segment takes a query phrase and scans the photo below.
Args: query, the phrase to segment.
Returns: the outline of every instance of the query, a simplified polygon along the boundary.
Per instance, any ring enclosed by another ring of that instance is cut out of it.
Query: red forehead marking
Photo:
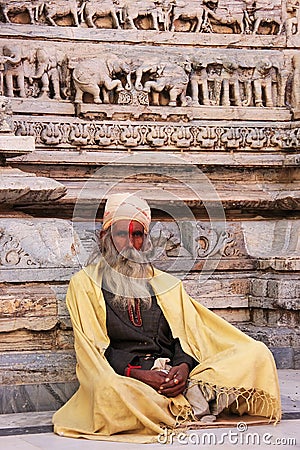
[[[129,234],[132,235],[133,231],[133,221],[131,221],[129,225]]]

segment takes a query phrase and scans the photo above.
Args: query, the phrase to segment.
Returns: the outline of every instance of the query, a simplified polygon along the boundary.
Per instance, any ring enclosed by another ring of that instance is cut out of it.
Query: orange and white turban
[[[115,222],[119,220],[134,220],[142,224],[146,233],[148,233],[151,220],[151,211],[149,206],[147,202],[143,199],[133,194],[127,193],[119,193],[117,194],[112,194],[107,200],[105,207],[103,218],[103,225],[102,229],[106,230]]]

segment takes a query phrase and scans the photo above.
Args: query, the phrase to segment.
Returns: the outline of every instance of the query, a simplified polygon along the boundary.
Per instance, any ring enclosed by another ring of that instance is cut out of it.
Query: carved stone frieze
[[[26,44],[8,41],[3,45],[0,57],[0,90],[5,97],[21,99],[31,99],[40,102],[52,100],[61,105],[62,99],[65,103],[86,104],[117,104],[130,107],[140,106],[205,107],[272,108],[299,109],[298,87],[297,82],[299,65],[297,53],[284,53],[277,51],[243,51],[228,49],[225,53],[215,49],[211,51],[178,52],[173,49],[167,55],[161,51],[147,50],[147,54],[137,48],[131,56],[126,47],[94,47],[90,52],[90,57],[75,47],[67,50],[63,44],[42,48],[42,44],[29,48]]]
[[[297,8],[297,0],[288,0],[287,10],[284,14],[285,0],[275,0],[233,0],[229,1],[221,0],[160,0],[156,1],[126,0],[104,0],[100,2],[95,0],[58,0],[48,3],[43,0],[2,0],[0,4],[1,8],[1,21],[9,23],[40,24],[54,26],[71,26],[78,27],[151,30],[178,32],[237,34],[281,34],[287,13],[288,15],[286,25],[288,31],[293,33],[299,22]]]
[[[36,121],[20,118],[14,121],[15,132],[17,136],[35,136],[36,147],[47,146],[62,146],[102,148],[166,148],[182,150],[186,147],[190,150],[217,150],[222,151],[238,149],[256,151],[262,149],[267,150],[297,149],[300,145],[300,127],[281,126],[269,124],[262,126],[253,126],[242,124],[238,124],[230,126],[222,124],[217,125],[201,124],[194,123],[186,124],[139,122],[134,123],[106,121],[102,122],[96,121]]]
[[[285,56],[277,52],[271,53],[262,52],[258,55],[252,52],[244,52],[242,56],[238,51],[220,52],[205,52],[190,54],[171,54],[167,57],[150,54],[146,58],[138,51],[135,63],[127,57],[122,57],[117,53],[102,53],[100,49],[92,58],[67,54],[57,48],[47,50],[39,47],[29,49],[15,43],[8,43],[3,46],[0,58],[0,91],[7,97],[36,99],[40,101],[52,99],[58,101],[65,100],[80,104],[85,103],[153,106],[192,106],[283,107],[288,108],[297,97],[297,86],[291,80],[297,78],[298,63],[297,54]]]
[[[296,258],[299,262],[299,249],[300,245],[299,232],[299,220],[261,220],[260,222],[244,221],[237,223],[230,221],[226,223],[216,222],[212,223],[204,221],[178,221],[173,223],[161,222],[153,222],[150,232],[150,238],[153,245],[153,252],[148,254],[152,261],[158,266],[167,262],[171,263],[178,258],[179,272],[184,269],[179,265],[186,261],[192,261],[192,265],[198,261],[209,259],[228,260],[238,260],[242,263],[245,259],[266,260],[279,256],[283,259]],[[84,246],[91,253],[98,248],[95,239],[95,235],[89,222],[76,227],[76,231]],[[257,235],[263,233],[262,240],[258,241]]]

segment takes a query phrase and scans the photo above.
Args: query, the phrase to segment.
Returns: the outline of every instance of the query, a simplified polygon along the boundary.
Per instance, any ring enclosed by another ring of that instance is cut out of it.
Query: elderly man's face
[[[111,225],[111,233],[113,242],[118,252],[122,252],[124,249],[132,247],[139,251],[142,247],[144,240],[144,229],[142,225],[138,222],[134,220],[119,220]]]

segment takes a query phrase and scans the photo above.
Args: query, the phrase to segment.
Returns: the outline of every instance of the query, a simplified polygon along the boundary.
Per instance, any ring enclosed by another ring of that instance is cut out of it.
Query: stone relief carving
[[[256,34],[259,32],[262,34],[281,34],[283,26],[282,15],[282,6],[280,0],[271,1],[269,0],[238,0],[236,1],[220,0],[214,3],[213,7],[207,13],[210,23],[211,23],[210,28],[214,32],[214,25],[223,25],[229,28],[233,33],[250,34]]]
[[[215,62],[208,64],[203,61],[194,61],[192,73],[190,77],[190,84],[192,100],[194,106],[206,105],[204,106],[230,106],[283,107],[286,105],[286,86],[289,75],[289,72],[279,64],[277,65],[268,59],[262,57],[260,61],[246,64],[240,63],[233,59],[215,60]]]
[[[110,0],[103,0],[100,2],[96,0],[84,0],[78,12],[82,22],[84,22],[90,27],[96,28],[95,22],[95,18],[111,16],[113,28],[121,29],[120,22],[122,19],[118,18],[117,9],[117,4]]]
[[[41,48],[26,50],[15,44],[10,45],[5,45],[2,49],[2,56],[0,53],[0,89],[3,94],[8,97],[33,98],[61,100],[61,94],[66,92],[65,86],[67,82],[68,73],[62,67],[64,63],[63,59],[59,60],[56,54],[47,52]]]
[[[7,97],[50,99],[59,100],[63,99],[77,103],[91,103],[118,104],[134,106],[191,106],[288,107],[291,100],[286,97],[291,96],[287,84],[291,85],[292,71],[296,71],[295,58],[278,58],[274,55],[266,58],[265,54],[238,59],[238,55],[228,56],[224,55],[216,56],[206,54],[198,58],[194,56],[191,62],[182,55],[167,59],[149,56],[146,62],[140,61],[138,55],[134,62],[118,55],[100,53],[96,56],[86,59],[75,56],[68,57],[60,51],[59,55],[55,48],[48,52],[42,48],[30,49],[13,44],[4,46],[0,55],[0,91]]]
[[[287,36],[298,35],[300,34],[300,1],[298,0],[288,0],[287,5],[287,11],[288,17],[286,21],[286,30]]]
[[[146,30],[150,29],[166,31],[216,33],[281,34],[283,25],[281,0],[201,0],[197,1],[177,0],[104,0],[100,2],[93,0],[53,0],[49,2],[42,0],[2,0],[0,3],[2,15],[2,21],[18,23],[41,23],[53,26],[61,25],[89,27],[135,29]],[[294,34],[294,28],[298,33],[298,0],[289,0],[288,11],[287,29],[290,34]]]
[[[294,71],[293,70],[292,87],[292,93],[291,104],[293,108],[294,112],[294,118],[299,118],[300,116],[300,57],[299,53],[298,53],[293,56],[292,60]]]
[[[5,45],[2,50],[2,54],[0,57],[0,63],[3,68],[3,77],[6,88],[6,95],[9,97],[13,97],[16,91],[18,92],[18,96],[24,98],[26,97],[25,86],[24,59],[25,59],[20,48],[18,46],[14,45],[9,46]]]
[[[188,61],[184,64],[184,68],[179,65],[166,62],[152,62],[143,63],[136,71],[136,79],[135,86],[136,90],[143,90],[147,93],[151,93],[151,99],[150,104],[157,106],[161,106],[160,93],[164,91],[168,92],[169,96],[168,106],[177,106],[177,100],[179,97],[181,106],[187,106],[188,102],[187,101],[186,92],[189,79],[188,74],[191,70],[191,66]],[[142,79],[144,74],[148,75],[149,80],[144,82],[144,86],[142,83]]]
[[[36,52],[36,64],[35,71],[29,79],[30,84],[33,84],[34,80],[38,80],[41,84],[40,93],[40,99],[48,99],[50,96],[50,85],[53,93],[53,97],[56,101],[61,99],[60,90],[60,75],[58,67],[58,62],[55,56],[48,56],[46,52],[40,48]]]
[[[205,7],[202,1],[193,1],[187,2],[175,0],[173,10],[169,15],[171,24],[170,31],[175,31],[176,25],[176,21],[181,20],[188,21],[190,25],[190,29],[187,31],[201,32],[203,24],[207,21],[207,15]]]
[[[1,95],[0,96],[0,133],[7,133],[11,134],[12,132],[12,114],[11,103],[9,99]]]
[[[28,0],[22,1],[0,0],[0,6],[2,10],[2,14],[5,21],[8,23],[11,21],[10,16],[11,13],[16,14],[20,13],[27,12],[29,19],[29,23],[33,24],[39,20],[39,10],[43,3],[39,0],[34,0],[30,1]]]
[[[116,75],[123,74],[126,76],[126,82],[125,89],[130,90],[131,88],[131,69],[127,63],[116,57],[100,57],[93,59],[89,59],[77,62],[71,61],[69,63],[69,69],[73,68],[72,77],[74,84],[76,93],[75,96],[75,103],[83,103],[83,94],[86,93],[91,94],[94,103],[111,103],[110,98],[110,93],[115,90],[116,94],[124,89],[120,79],[114,79]]]
[[[37,262],[27,253],[24,250],[16,238],[10,235],[5,233],[4,229],[0,229],[0,265],[9,268],[15,266],[19,268],[23,267],[36,266]]]
[[[137,0],[135,1],[129,0],[123,2],[123,10],[124,24],[128,24],[129,28],[136,29],[140,28],[137,19],[141,17],[147,18],[151,18],[150,22],[148,26],[153,29],[159,30],[159,22],[163,22],[163,29],[168,31],[168,15],[171,8],[171,2],[164,0],[153,1],[149,0]],[[143,25],[141,28],[143,29]]]
[[[78,2],[75,0],[68,0],[67,2],[63,0],[54,0],[46,2],[43,2],[42,6],[40,9],[40,15],[44,11],[45,16],[46,20],[51,24],[49,25],[57,26],[55,19],[64,17],[70,15],[72,16],[73,20],[75,26],[79,26],[78,15]]]
[[[137,124],[130,124],[122,122],[109,122],[101,123],[95,121],[87,122],[50,122],[44,123],[37,121],[16,120],[13,125],[17,136],[35,136],[37,146],[46,145],[96,146],[126,148],[134,147],[143,148],[159,148],[163,146],[183,150],[187,145],[192,149],[200,149],[225,151],[237,148],[241,150],[256,150],[262,148],[277,149],[288,148],[295,149],[300,146],[300,132],[299,127],[294,128],[270,126],[259,127],[241,126],[232,127],[228,126],[217,126],[175,125],[171,123],[163,124],[145,122]]]
[[[237,247],[236,242],[230,232],[224,231],[219,233],[215,230],[201,223],[197,223],[196,227],[198,235],[195,239],[196,245],[196,253],[198,257],[202,258],[215,256],[215,255],[219,254],[224,257],[239,256],[239,250]]]

